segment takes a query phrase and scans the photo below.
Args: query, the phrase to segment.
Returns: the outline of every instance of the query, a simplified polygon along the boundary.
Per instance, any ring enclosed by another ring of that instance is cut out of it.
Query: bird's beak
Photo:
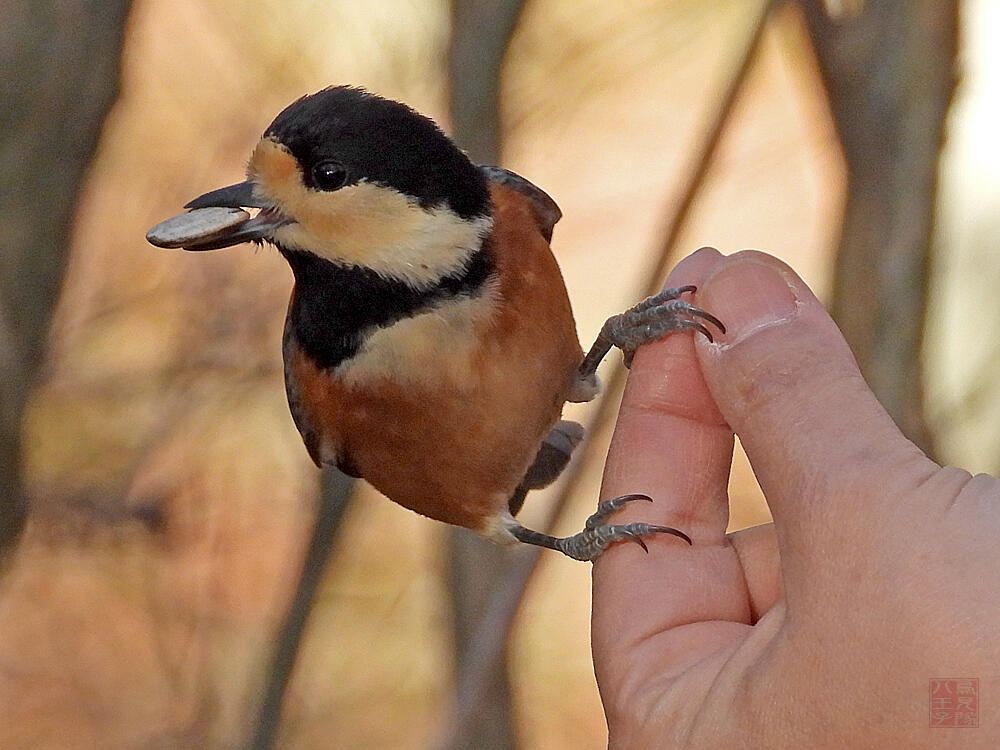
[[[214,190],[196,198],[185,205],[189,211],[171,218],[153,227],[145,236],[152,245],[169,248],[183,248],[191,251],[214,250],[242,243],[269,239],[274,230],[293,221],[273,205],[257,196],[252,180]],[[244,208],[259,208],[260,212],[253,219]]]

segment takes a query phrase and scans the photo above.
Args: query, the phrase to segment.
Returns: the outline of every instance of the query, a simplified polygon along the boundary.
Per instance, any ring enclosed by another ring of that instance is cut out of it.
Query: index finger
[[[671,335],[662,341],[642,347],[635,356],[605,467],[602,498],[643,492],[654,499],[654,504],[632,503],[613,520],[617,523],[641,520],[671,526],[691,535],[693,548],[666,534],[647,539],[649,555],[633,544],[617,544],[595,561],[593,575],[593,650],[602,692],[618,675],[630,672],[638,661],[642,670],[662,670],[670,656],[658,643],[654,658],[641,647],[645,641],[680,624],[713,621],[749,623],[750,616],[745,580],[736,554],[725,538],[728,516],[728,483],[734,438],[713,400],[700,370],[692,335]],[[723,258],[714,249],[703,249],[682,261],[668,279],[667,286],[698,285]],[[707,639],[728,638],[730,633],[723,627]]]

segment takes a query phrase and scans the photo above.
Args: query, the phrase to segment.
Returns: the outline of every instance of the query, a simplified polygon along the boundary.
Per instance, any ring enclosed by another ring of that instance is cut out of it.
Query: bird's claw
[[[586,520],[584,530],[575,535],[556,540],[556,548],[571,558],[584,561],[592,561],[602,554],[612,544],[622,541],[633,541],[648,553],[648,548],[643,538],[659,533],[664,533],[676,536],[691,544],[691,539],[684,533],[674,528],[641,522],[637,522],[619,525],[605,525],[604,521],[628,503],[639,499],[653,502],[649,496],[642,494],[630,494],[602,502],[596,512]]]
[[[710,341],[714,340],[711,331],[699,318],[716,327],[720,332],[725,333],[725,326],[720,320],[706,311],[680,299],[681,295],[696,291],[696,287],[691,285],[667,289],[642,301],[624,312],[608,318],[601,332],[611,344],[622,350],[625,366],[630,367],[635,351],[644,344],[660,340],[673,331],[694,330],[701,333]]]

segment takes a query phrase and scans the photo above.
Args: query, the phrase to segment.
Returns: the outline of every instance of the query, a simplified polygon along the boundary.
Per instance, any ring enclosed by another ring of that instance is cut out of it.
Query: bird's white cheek
[[[417,287],[429,287],[463,269],[474,252],[479,249],[492,224],[490,217],[463,219],[444,207],[424,209],[395,191],[378,185],[362,183],[327,194],[311,191],[292,205],[282,200],[282,208],[297,221],[275,231],[274,238],[279,244],[306,250],[333,262],[364,266],[384,276],[401,280]]]

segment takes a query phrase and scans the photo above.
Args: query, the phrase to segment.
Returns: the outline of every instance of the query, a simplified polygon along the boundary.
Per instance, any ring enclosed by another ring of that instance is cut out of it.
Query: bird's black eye
[[[316,163],[311,170],[311,174],[314,185],[320,190],[327,191],[333,191],[343,187],[347,180],[348,175],[346,169],[341,165],[334,161],[327,160]]]

